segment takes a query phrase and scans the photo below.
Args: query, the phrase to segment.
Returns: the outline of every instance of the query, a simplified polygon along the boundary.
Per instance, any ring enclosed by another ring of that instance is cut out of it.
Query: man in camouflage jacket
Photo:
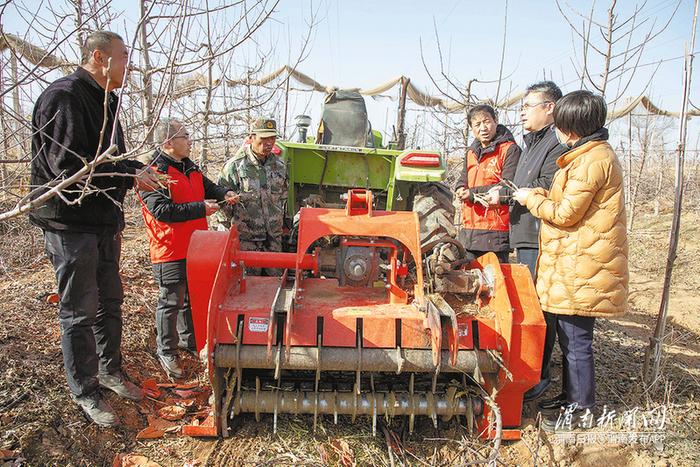
[[[233,205],[226,206],[216,214],[215,221],[218,229],[228,229],[232,225],[236,226],[239,234],[241,249],[248,251],[282,251],[282,231],[285,215],[288,187],[288,181],[286,165],[282,159],[272,153],[277,135],[275,119],[260,118],[253,123],[249,139],[251,144],[245,144],[223,167],[218,183],[221,187],[226,187],[240,195],[239,202]],[[280,271],[266,270],[267,275],[277,275]],[[259,274],[260,270],[250,270],[250,274]]]

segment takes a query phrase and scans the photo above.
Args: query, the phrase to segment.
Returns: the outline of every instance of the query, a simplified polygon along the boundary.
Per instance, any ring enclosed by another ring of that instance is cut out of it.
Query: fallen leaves
[[[333,450],[338,456],[338,464],[339,464],[345,467],[349,467],[355,465],[355,458],[354,453],[351,449],[349,445],[346,440],[340,439],[334,439],[329,442],[330,446]]]
[[[200,386],[198,381],[191,381],[191,382],[179,384],[178,384],[174,387],[179,390],[188,390],[198,388]]]
[[[163,407],[157,411],[158,416],[166,420],[173,421],[181,420],[184,416],[186,412],[186,408],[174,405]]]
[[[148,418],[148,425],[156,429],[161,430],[165,433],[173,433],[179,431],[180,427],[180,424],[175,422],[170,421],[157,417],[149,415]]]
[[[156,399],[160,397],[162,393],[158,386],[155,379],[151,378],[143,381],[142,383],[142,387],[146,396]]]
[[[16,453],[13,451],[4,449],[0,449],[0,460],[13,459],[17,457]]]
[[[141,455],[133,454],[128,454],[120,453],[115,456],[113,462],[112,467],[162,467],[158,463],[151,461],[146,457]]]
[[[137,434],[136,439],[140,440],[149,439],[155,439],[163,437],[165,435],[165,431],[157,428],[151,425],[149,425],[143,429]]]
[[[60,296],[56,293],[51,293],[46,296],[46,302],[49,304],[53,305],[57,305],[58,304],[60,300]]]
[[[199,391],[189,390],[183,390],[175,389],[173,392],[179,397],[183,399],[193,398],[197,396],[198,392]]]
[[[210,414],[208,399],[211,393],[211,389],[207,387],[200,387],[198,380],[180,384],[172,383],[159,383],[154,379],[147,379],[142,382],[142,387],[149,398],[144,400],[139,406],[140,413],[147,415],[148,426],[138,433],[137,438],[141,440],[161,438],[167,434],[181,434],[197,436],[216,436],[216,431],[213,418],[207,418]],[[156,404],[162,406],[156,409]]]

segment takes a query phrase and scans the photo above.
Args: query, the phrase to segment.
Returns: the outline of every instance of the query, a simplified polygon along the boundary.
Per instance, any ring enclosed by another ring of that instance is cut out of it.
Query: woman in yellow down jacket
[[[619,315],[626,311],[628,295],[628,250],[622,168],[612,148],[608,143],[608,131],[604,127],[607,111],[604,98],[587,91],[574,91],[562,97],[557,103],[553,114],[557,139],[571,149],[556,160],[559,167],[548,192],[541,188],[515,190],[513,198],[541,220],[540,251],[537,268],[537,289],[542,309],[557,315],[557,334],[563,356],[563,389],[561,394],[539,404],[544,408],[565,407],[571,415],[572,426],[562,427],[567,429],[583,426],[588,410],[592,410],[595,404],[594,360],[592,345],[595,318]],[[542,428],[551,431],[561,428],[561,418],[556,414],[543,420]]]

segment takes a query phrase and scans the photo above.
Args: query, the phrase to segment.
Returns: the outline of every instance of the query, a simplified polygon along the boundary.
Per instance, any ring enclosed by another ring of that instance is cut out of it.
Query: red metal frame
[[[271,309],[281,279],[270,277],[244,277],[244,267],[279,267],[296,270],[293,308],[288,313],[282,338],[286,351],[292,346],[314,346],[356,347],[359,318],[362,324],[362,347],[374,348],[433,349],[434,360],[440,356],[440,349],[451,349],[453,353],[474,348],[473,323],[477,323],[480,349],[492,349],[500,355],[513,380],[507,380],[507,371],[500,371],[496,381],[486,381],[486,388],[489,392],[496,386],[506,440],[518,438],[521,416],[523,393],[539,381],[545,325],[535,290],[527,268],[521,265],[501,265],[492,253],[483,256],[472,267],[490,270],[495,279],[493,296],[484,303],[495,311],[495,319],[458,316],[455,321],[443,326],[440,317],[427,312],[424,301],[421,262],[416,260],[417,281],[414,288],[415,305],[407,303],[408,294],[397,285],[396,278],[403,272],[397,267],[399,250],[403,250],[404,265],[408,254],[420,259],[419,223],[415,213],[371,211],[371,193],[355,190],[349,192],[347,210],[303,208],[300,213],[297,253],[240,252],[237,232],[194,232],[188,254],[188,279],[198,350],[206,343],[210,378],[216,377],[212,358],[217,344],[237,344],[237,333],[241,333],[241,345],[266,345],[271,351],[276,327]],[[301,270],[310,270],[318,274],[316,256],[307,252],[318,238],[339,235],[347,245],[383,247],[392,251],[388,289],[339,287],[335,279],[302,278]],[[480,423],[482,436],[489,437],[488,406]],[[401,342],[396,343],[396,325],[401,325]],[[320,333],[316,324],[321,319],[324,329]],[[220,421],[216,416],[217,431],[220,435]]]

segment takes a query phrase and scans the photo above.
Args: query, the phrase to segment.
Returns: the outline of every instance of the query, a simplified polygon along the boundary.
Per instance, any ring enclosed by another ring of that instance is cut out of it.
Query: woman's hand
[[[527,202],[528,197],[530,196],[532,192],[532,188],[519,188],[519,189],[513,192],[513,199],[515,200],[521,205],[525,206]]]

